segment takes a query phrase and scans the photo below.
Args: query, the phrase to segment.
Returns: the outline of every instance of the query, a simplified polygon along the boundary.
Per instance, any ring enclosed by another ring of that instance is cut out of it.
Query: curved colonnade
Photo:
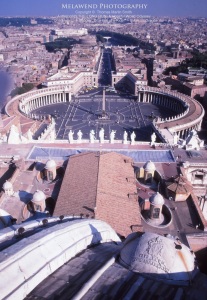
[[[67,88],[62,86],[55,86],[57,87],[43,88],[45,89],[35,90],[31,91],[21,95],[15,97],[10,101],[7,104],[5,108],[7,115],[11,116],[11,115],[19,112],[27,117],[31,118],[32,116],[31,112],[36,109],[40,107],[57,103],[62,103],[71,101],[71,94]]]
[[[189,133],[193,130],[200,131],[201,127],[202,120],[204,116],[204,109],[200,103],[194,99],[188,96],[178,92],[174,91],[163,90],[158,88],[149,87],[145,87],[140,89],[137,98],[139,102],[152,103],[159,106],[163,106],[168,109],[175,112],[175,114],[173,117],[165,118],[158,118],[154,124],[156,129],[160,132],[164,129],[169,129],[171,133],[175,133],[181,138],[186,138]]]
[[[190,131],[195,130],[200,131],[202,120],[204,116],[204,109],[200,103],[190,97],[180,93],[173,91],[164,90],[147,86],[139,89],[137,97],[138,102],[152,103],[159,106],[163,106],[175,112],[175,116],[165,119],[159,118],[153,123],[158,132],[162,134],[162,129],[169,129],[171,133],[176,133],[181,138],[186,138]],[[6,106],[6,114],[11,115],[12,110],[14,115],[14,106],[22,114],[29,118],[34,117],[32,111],[40,107],[57,103],[71,102],[71,94],[67,88],[63,86],[57,86],[55,87],[35,90],[13,98]],[[11,107],[12,103],[16,103],[11,110]]]

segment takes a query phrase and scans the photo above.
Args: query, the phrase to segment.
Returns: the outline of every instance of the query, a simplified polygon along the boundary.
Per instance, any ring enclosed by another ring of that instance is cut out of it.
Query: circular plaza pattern
[[[98,139],[100,129],[104,127],[104,139],[109,139],[111,130],[116,131],[115,139],[122,140],[124,131],[128,132],[128,139],[130,139],[130,134],[134,131],[136,135],[136,140],[143,141],[149,141],[153,130],[151,126],[154,117],[173,117],[173,112],[168,110],[164,107],[159,107],[151,103],[139,103],[132,97],[115,95],[115,93],[106,94],[106,116],[102,118],[102,92],[99,93],[94,95],[92,93],[89,98],[85,95],[78,97],[72,97],[71,102],[51,105],[33,110],[32,113],[35,117],[51,115],[54,117],[56,124],[57,139],[68,139],[69,130],[73,130],[75,139],[78,131],[81,130],[83,134],[83,139],[88,139],[90,131],[92,128],[95,132],[95,138]],[[153,119],[152,116],[152,111],[153,113]]]
[[[124,131],[128,133],[128,141],[130,138],[130,134],[134,131],[136,135],[136,141],[150,141],[150,137],[153,131],[156,131],[158,137],[162,138],[164,130],[169,130],[173,133],[177,133],[179,137],[185,138],[190,131],[194,129],[199,131],[204,114],[204,109],[197,101],[189,97],[179,93],[171,91],[148,87],[140,88],[138,95],[134,96],[127,94],[120,95],[113,92],[107,92],[105,98],[105,117],[103,117],[103,106],[102,102],[103,96],[103,91],[99,88],[83,94],[73,95],[63,86],[57,86],[57,87],[35,90],[14,98],[7,104],[6,109],[8,115],[13,115],[15,111],[30,118],[42,120],[49,115],[55,119],[56,125],[56,139],[68,140],[68,134],[71,129],[74,133],[76,139],[77,132],[81,130],[83,135],[82,139],[89,139],[90,130],[94,130],[96,139],[98,139],[98,135],[101,128],[104,128],[104,138],[109,140],[111,131],[115,130],[115,140],[122,140]]]

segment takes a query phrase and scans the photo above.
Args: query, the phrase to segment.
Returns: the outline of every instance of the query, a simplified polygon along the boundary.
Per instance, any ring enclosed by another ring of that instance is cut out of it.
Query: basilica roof
[[[123,244],[114,231],[107,223],[96,220],[72,220],[71,218],[62,220],[49,217],[47,225],[43,225],[43,220],[32,221],[24,223],[25,233],[16,225],[12,226],[9,230],[14,232],[19,238],[12,238],[8,247],[1,243],[3,248],[0,257],[0,270],[5,273],[0,283],[1,296],[5,298],[9,295],[15,299],[83,299],[87,300],[96,299],[126,299],[135,300],[139,299],[180,300],[206,299],[207,288],[205,275],[200,273],[194,263],[194,256],[190,249],[171,236],[166,237],[153,233],[134,233],[128,236]],[[8,241],[8,227],[2,233],[2,238]]]
[[[94,217],[104,221],[111,225],[120,236],[126,236],[133,231],[132,227],[141,230],[141,217],[137,200],[137,190],[135,182],[134,171],[132,165],[133,160],[127,156],[113,152],[108,153],[100,152],[95,152],[91,153],[83,153],[70,157],[58,198],[54,212],[55,217],[66,214],[87,217]]]
[[[178,194],[186,194],[192,191],[193,189],[193,188],[190,182],[184,176],[180,175],[173,178],[170,181],[166,182],[167,186],[167,189],[172,191]]]

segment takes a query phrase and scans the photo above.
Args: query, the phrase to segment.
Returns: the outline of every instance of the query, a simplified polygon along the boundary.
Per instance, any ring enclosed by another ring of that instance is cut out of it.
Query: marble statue
[[[8,135],[8,139],[7,140],[8,144],[19,144],[21,141],[19,131],[17,126],[13,125],[12,125],[10,129],[10,131]]]
[[[156,141],[156,135],[153,131],[153,134],[151,136],[151,145],[154,145]]]
[[[104,128],[101,128],[99,132],[99,135],[100,143],[103,143],[104,141]]]
[[[95,132],[96,131],[92,130],[90,132],[90,143],[94,143],[95,139]]]
[[[123,143],[126,144],[127,144],[127,138],[128,136],[127,131],[124,131],[123,138]]]
[[[175,132],[173,135],[173,144],[176,145],[178,144],[179,138],[178,134]]]
[[[83,134],[81,130],[79,130],[77,134],[78,140],[80,142],[81,142]]]
[[[134,131],[131,133],[131,144],[133,145],[135,142],[136,135]]]
[[[74,131],[70,130],[68,135],[69,141],[69,143],[73,143],[75,141],[73,139]]]
[[[56,124],[55,120],[52,116],[51,120],[51,124]]]
[[[33,138],[33,134],[30,128],[27,133],[28,140],[31,141]]]
[[[116,131],[114,130],[112,130],[110,134],[110,143],[113,144],[114,143],[115,135]]]
[[[200,150],[200,148],[204,147],[204,141],[199,138],[196,130],[192,130],[188,135],[185,141],[184,140],[185,149],[188,150],[194,149],[195,150]]]

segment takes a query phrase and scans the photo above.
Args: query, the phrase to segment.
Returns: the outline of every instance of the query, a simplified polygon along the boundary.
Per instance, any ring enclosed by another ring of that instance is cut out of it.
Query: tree
[[[12,96],[10,97],[13,97],[17,95],[20,95],[29,91],[33,89],[34,88],[34,84],[30,83],[24,83],[22,87],[17,87],[13,90],[12,91],[10,95]]]

